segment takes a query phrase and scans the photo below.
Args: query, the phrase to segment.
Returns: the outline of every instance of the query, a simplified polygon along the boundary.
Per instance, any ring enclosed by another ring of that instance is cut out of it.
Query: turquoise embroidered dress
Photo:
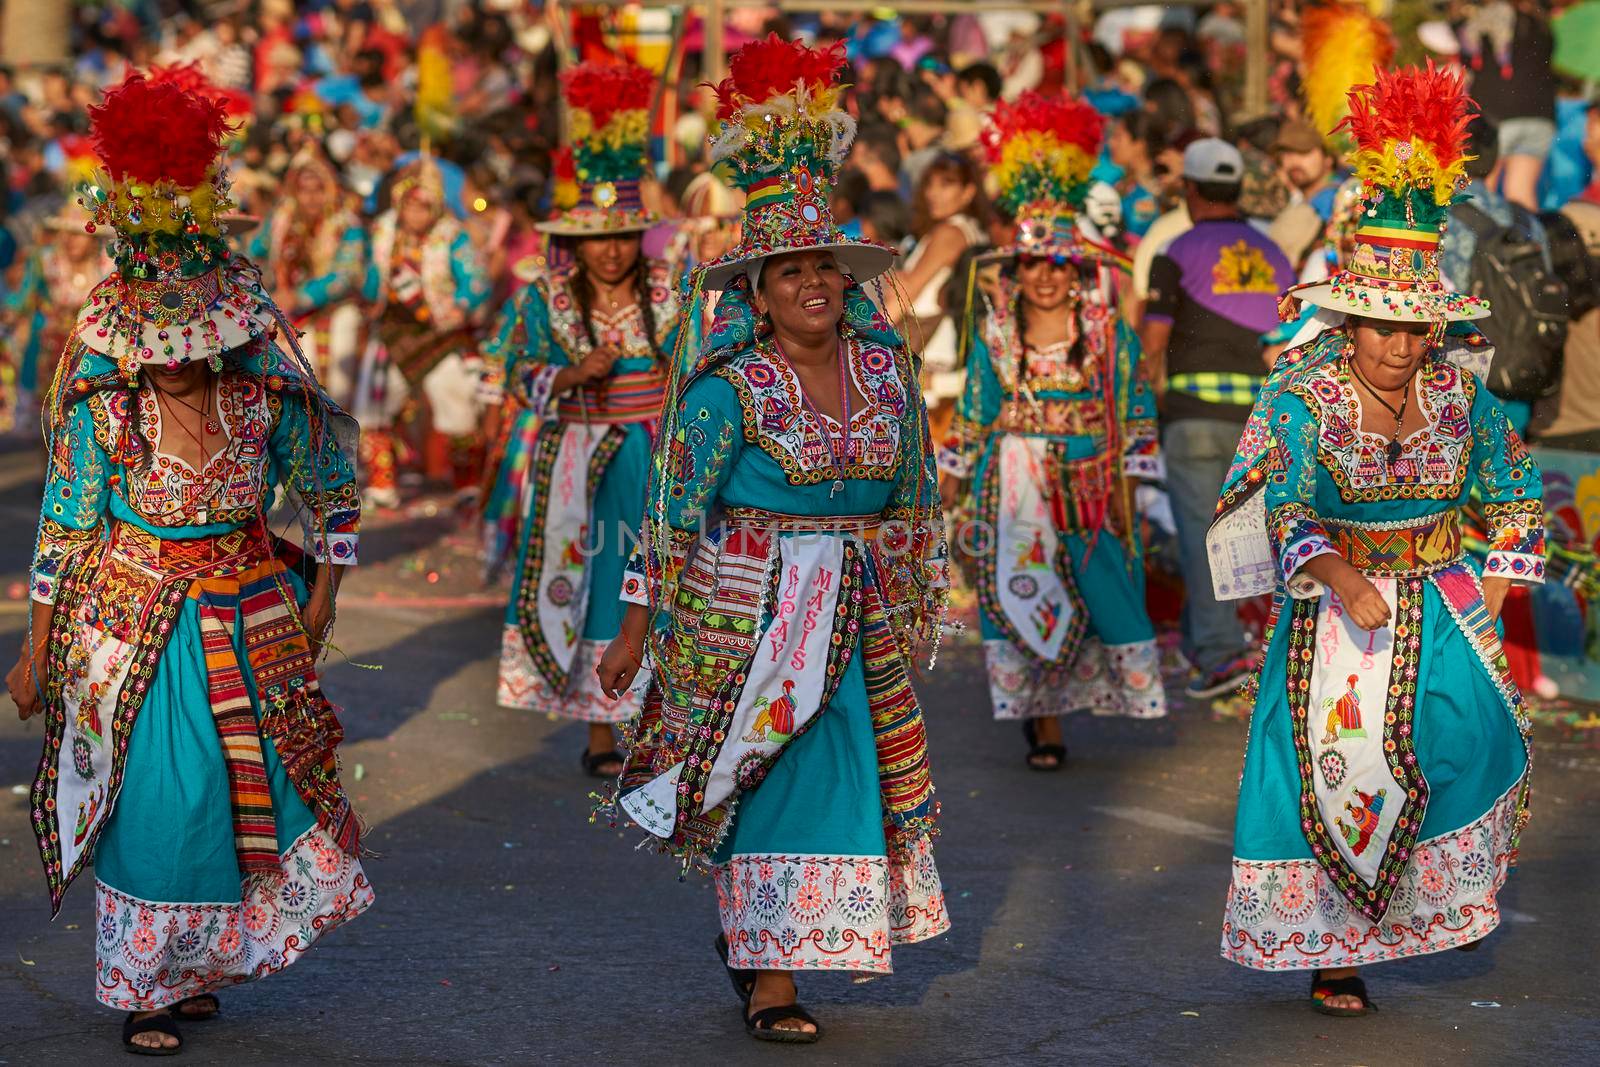
[[[1167,713],[1153,626],[1144,607],[1144,575],[1128,479],[1161,477],[1153,398],[1140,369],[1138,342],[1117,314],[1111,268],[1088,264],[1078,267],[1082,302],[1075,319],[1077,341],[1036,349],[1023,342],[1017,282],[1004,272],[992,308],[972,323],[966,385],[939,461],[942,471],[966,481],[976,523],[955,547],[976,584],[994,717],[1001,719],[1032,718],[1082,710],[1147,718]]]
[[[638,696],[630,693],[614,701],[601,692],[594,672],[601,655],[620,630],[622,575],[643,513],[653,436],[663,397],[665,362],[674,348],[679,317],[676,279],[667,263],[642,260],[643,284],[638,303],[612,316],[594,308],[585,324],[569,270],[542,275],[509,301],[491,357],[502,359],[504,387],[519,405],[493,498],[516,502],[517,545],[513,584],[502,630],[498,703],[593,722],[621,722],[638,712]],[[623,350],[606,381],[554,395],[554,380],[560,369],[577,364],[599,345]],[[504,523],[488,527],[491,571],[497,564],[495,543],[511,541]]]
[[[889,972],[892,946],[934,938],[949,926],[930,842],[936,812],[922,720],[906,667],[911,644],[936,626],[944,574],[934,474],[916,371],[896,337],[857,286],[849,288],[842,347],[855,397],[848,432],[806,405],[797,377],[769,340],[756,337],[742,281],[722,296],[712,350],[697,363],[659,445],[650,501],[652,528],[625,581],[623,598],[659,609],[651,645],[655,670],[636,726],[617,806],[686,863],[711,864],[732,967]]]
[[[1483,500],[1492,548],[1481,572],[1525,582],[1543,581],[1544,553],[1540,474],[1498,403],[1469,371],[1434,356],[1417,374],[1414,399],[1428,420],[1390,461],[1387,438],[1365,430],[1347,366],[1354,344],[1344,328],[1332,328],[1283,357],[1247,427],[1209,542],[1219,596],[1241,595],[1276,583],[1282,602],[1263,661],[1241,783],[1232,880],[1224,913],[1223,956],[1258,969],[1330,968],[1368,964],[1456,947],[1480,939],[1500,923],[1497,901],[1526,818],[1528,718],[1502,655],[1499,628],[1485,610],[1476,562],[1462,554],[1461,512],[1474,490]],[[1336,552],[1369,577],[1391,607],[1393,625],[1367,632],[1348,620],[1338,599],[1304,571],[1307,560]],[[1270,554],[1249,547],[1265,531]]]
[[[148,385],[130,386],[110,360],[78,343],[52,423],[52,449],[32,582],[33,600],[54,606],[45,692],[46,744],[33,793],[33,815],[54,909],[74,877],[92,860],[95,867],[97,994],[103,1004],[144,1011],[284,969],[325,933],[369,907],[373,895],[358,858],[358,826],[339,781],[335,748],[342,734],[334,709],[319,690],[311,645],[297,615],[307,587],[297,572],[308,561],[271,539],[264,517],[276,487],[286,488],[307,522],[308,545],[320,565],[355,563],[359,509],[351,466],[335,436],[339,415],[269,341],[257,340],[228,354],[213,395],[225,445],[200,471],[162,450],[161,411]]]

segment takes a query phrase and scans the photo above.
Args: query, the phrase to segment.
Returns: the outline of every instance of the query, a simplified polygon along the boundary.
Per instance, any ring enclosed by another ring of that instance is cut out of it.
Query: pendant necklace
[[[1361,373],[1353,361],[1349,361],[1348,365],[1358,381],[1363,385],[1369,394],[1376,401],[1395,418],[1395,426],[1393,434],[1385,450],[1389,464],[1396,463],[1404,450],[1400,440],[1401,426],[1409,400],[1410,378],[1406,382],[1398,409],[1383,399]]]
[[[823,421],[821,414],[812,403],[792,364],[780,346],[776,348],[796,378],[802,403],[810,414],[820,433],[835,475],[830,488],[830,500],[845,490],[845,483],[842,477],[843,469],[835,449],[832,436]],[[841,426],[843,453],[847,461],[850,455],[851,409],[849,380],[847,366],[847,352],[841,341],[837,350],[837,361],[839,366],[841,405],[843,421]]]

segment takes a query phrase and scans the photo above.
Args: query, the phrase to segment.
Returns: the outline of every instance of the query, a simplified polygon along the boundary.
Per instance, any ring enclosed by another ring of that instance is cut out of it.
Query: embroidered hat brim
[[[725,256],[702,265],[704,288],[711,290],[723,290],[736,277],[746,272],[752,264],[777,256],[800,252],[832,251],[838,264],[858,283],[865,283],[888,271],[893,265],[898,254],[893,248],[868,242],[842,239],[817,243],[802,242],[756,251],[738,249]]]
[[[200,277],[178,281],[124,281],[118,273],[106,278],[92,290],[79,314],[74,333],[91,351],[111,357],[120,364],[179,365],[239,348],[277,329],[270,303],[259,284],[259,274],[247,261],[233,260]]]
[[[1410,289],[1384,288],[1362,283],[1346,271],[1329,280],[1296,287],[1289,290],[1285,296],[1319,307],[1365,318],[1402,322],[1457,322],[1484,319],[1492,313],[1489,305],[1483,300],[1455,292],[1437,282]]]

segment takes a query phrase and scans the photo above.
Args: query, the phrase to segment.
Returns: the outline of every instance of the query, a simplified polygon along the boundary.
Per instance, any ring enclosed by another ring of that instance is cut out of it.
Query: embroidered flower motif
[[[268,914],[265,908],[258,904],[252,904],[243,909],[242,920],[245,929],[253,933],[258,933],[266,924],[268,920]]]
[[[134,931],[130,938],[130,948],[135,952],[141,955],[149,954],[156,948],[157,940],[154,931],[146,926],[141,926]]]
[[[221,932],[217,939],[218,950],[224,954],[230,954],[237,950],[241,942],[241,936],[236,926],[230,925]]]
[[[814,883],[808,882],[801,886],[796,897],[796,904],[799,911],[806,912],[814,911],[822,907],[823,899],[820,889]]]

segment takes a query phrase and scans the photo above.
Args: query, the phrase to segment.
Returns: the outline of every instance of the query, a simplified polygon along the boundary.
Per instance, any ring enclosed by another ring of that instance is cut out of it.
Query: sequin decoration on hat
[[[221,157],[230,128],[222,101],[160,71],[151,76],[135,73],[106,93],[101,104],[90,108],[91,138],[102,165],[79,200],[93,215],[86,229],[110,228],[115,234],[110,251],[116,270],[92,290],[79,316],[75,334],[91,351],[111,356],[123,376],[133,381],[140,365],[178,366],[202,358],[219,367],[222,354],[273,330],[274,318],[254,266],[228,249],[222,218],[234,207]]]
[[[1100,261],[1125,267],[1126,259],[1113,250],[1091,242],[1080,232],[1077,221],[1090,185],[1090,174],[1098,158],[1103,128],[1102,118],[1089,104],[1065,95],[1028,91],[1013,102],[999,102],[982,139],[999,192],[995,203],[1016,221],[1013,242],[992,255],[999,257],[1022,255]]]
[[[648,114],[655,77],[647,70],[630,62],[590,61],[569,69],[561,75],[561,88],[567,108],[569,144],[558,154],[555,166],[555,217],[536,225],[539,230],[557,236],[639,232],[654,224],[655,218],[646,211],[641,196],[641,182],[650,166]]]
[[[704,287],[724,290],[752,264],[776,254],[829,249],[857,282],[864,282],[890,268],[896,253],[883,245],[847,239],[834,223],[830,200],[835,178],[856,135],[855,120],[839,106],[843,86],[835,83],[846,62],[843,43],[813,49],[772,36],[743,46],[729,58],[729,76],[716,86],[719,128],[710,141],[709,156],[718,175],[746,193],[740,243],[729,253],[704,265]]]
[[[1408,67],[1396,71],[1374,70],[1374,83],[1355,87],[1349,94],[1350,113],[1336,129],[1348,133],[1354,145],[1349,159],[1362,184],[1362,212],[1354,236],[1354,249],[1345,268],[1327,280],[1290,289],[1284,312],[1295,313],[1296,300],[1352,315],[1388,320],[1442,323],[1483,318],[1491,312],[1485,300],[1449,290],[1440,279],[1439,250],[1450,207],[1466,184],[1467,128],[1475,107],[1466,92],[1460,70],[1435,68],[1430,61],[1426,68]]]

